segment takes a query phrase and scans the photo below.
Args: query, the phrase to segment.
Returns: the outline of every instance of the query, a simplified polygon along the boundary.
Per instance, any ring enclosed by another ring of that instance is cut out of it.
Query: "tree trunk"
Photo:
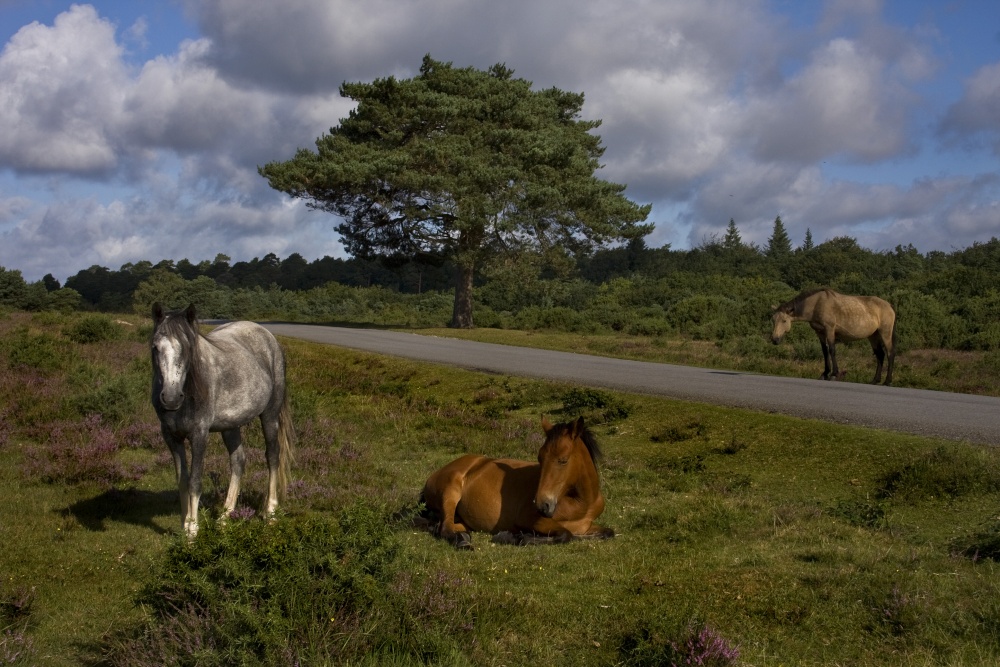
[[[452,322],[448,325],[452,328],[473,329],[473,287],[474,265],[460,265],[456,266],[455,278],[456,278],[455,295]]]

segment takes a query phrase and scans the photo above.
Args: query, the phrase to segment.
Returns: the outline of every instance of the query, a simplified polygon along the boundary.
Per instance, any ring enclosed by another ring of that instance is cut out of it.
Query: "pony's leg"
[[[178,486],[178,493],[180,504],[181,523],[182,529],[186,529],[186,525],[188,514],[189,484],[189,475],[186,450],[184,439],[164,434],[164,438],[172,455],[175,466],[176,479]]]
[[[472,548],[471,539],[468,528],[462,523],[457,520],[457,507],[461,499],[461,486],[457,479],[441,493],[441,519],[438,530],[438,536],[452,543],[459,548]]]
[[[840,380],[842,376],[839,369],[837,358],[835,338],[831,337],[828,341],[828,345],[830,361],[830,371],[827,379],[832,380]]]
[[[896,343],[894,325],[894,321],[892,326],[883,326],[876,334],[879,338],[880,345],[887,359],[886,369],[885,386],[891,385],[896,348]],[[876,378],[876,383],[878,382],[878,378]]]
[[[198,514],[200,501],[203,467],[206,444],[208,432],[192,433],[190,438],[191,450],[191,462],[187,493],[187,510],[184,521],[184,530],[192,540],[198,533]]]
[[[871,384],[877,384],[880,382],[883,368],[883,363],[886,355],[884,347],[879,339],[873,338],[871,342],[872,349],[877,361],[875,374]]]
[[[277,510],[279,499],[279,474],[281,463],[281,455],[279,439],[279,421],[277,417],[268,418],[263,414],[260,419],[266,447],[265,453],[269,471],[268,491],[265,509],[265,516],[272,517]]]
[[[573,532],[560,522],[550,518],[540,516],[529,529],[535,534],[547,537],[549,541],[560,543],[570,541],[573,537]],[[529,536],[522,537],[522,543],[527,544],[532,542],[526,540],[530,540]]]
[[[230,471],[231,475],[224,507],[223,519],[227,518],[235,509],[241,486],[241,481],[245,467],[245,451],[242,444],[241,429],[237,427],[222,432],[222,437],[229,454]]]
[[[884,385],[887,386],[891,385],[892,380],[895,352],[895,346],[892,341],[890,343],[887,356],[888,357],[886,375]]]
[[[615,532],[612,528],[601,526],[597,524],[592,524],[589,530],[581,535],[577,535],[578,538],[605,539],[609,539],[615,537]]]
[[[827,380],[831,378],[831,347],[827,340],[820,336],[820,342],[824,360],[824,371],[820,378],[823,380]],[[835,361],[833,367],[835,370],[836,366]]]

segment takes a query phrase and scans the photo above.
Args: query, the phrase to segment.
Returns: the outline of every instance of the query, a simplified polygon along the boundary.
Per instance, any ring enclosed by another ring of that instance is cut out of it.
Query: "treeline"
[[[807,288],[825,285],[846,293],[879,295],[898,309],[900,347],[1000,350],[1000,242],[997,238],[947,253],[936,250],[922,255],[911,244],[888,251],[866,250],[850,237],[839,237],[814,246],[807,235],[805,243],[793,249],[778,221],[766,247],[743,243],[733,222],[724,238],[710,239],[694,249],[648,248],[641,240],[574,260],[562,254],[526,255],[497,262],[479,273],[475,291],[476,326],[529,329],[544,328],[586,332],[615,331],[645,335],[680,335],[748,349],[763,344],[771,306]],[[392,265],[367,260],[323,258],[309,263],[297,254],[282,260],[273,255],[231,265],[221,254],[212,262],[142,262],[113,271],[95,266],[68,278],[64,287],[49,275],[39,283],[25,284],[19,272],[0,269],[0,304],[29,310],[80,309],[146,313],[156,299],[175,307],[195,302],[203,317],[345,322],[419,326],[446,326],[452,311],[450,268],[414,262]],[[811,333],[799,330],[801,340],[809,340]]]
[[[186,259],[178,261],[164,260],[156,264],[146,261],[123,265],[117,272],[95,265],[68,278],[64,286],[78,292],[85,303],[94,308],[106,311],[127,311],[132,309],[132,298],[139,285],[148,280],[157,272],[168,272],[189,281],[207,277],[219,286],[234,289],[269,289],[276,287],[284,290],[305,291],[333,282],[352,287],[381,287],[405,293],[417,293],[449,289],[449,268],[418,262],[412,262],[394,266],[371,260],[324,257],[308,263],[298,252],[282,260],[271,252],[263,257],[231,264],[228,256],[219,253],[213,262],[203,261],[196,264]]]

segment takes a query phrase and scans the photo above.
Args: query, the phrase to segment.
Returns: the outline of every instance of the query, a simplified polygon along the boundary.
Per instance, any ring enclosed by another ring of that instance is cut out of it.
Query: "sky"
[[[34,282],[49,273],[61,281],[95,264],[114,270],[141,260],[214,260],[221,252],[236,262],[264,256],[345,257],[332,217],[269,188],[257,166],[288,159],[347,117],[352,102],[339,96],[340,83],[416,75],[424,54],[459,67],[505,64],[537,89],[552,87],[585,94],[582,117],[603,121],[597,131],[606,147],[598,177],[626,185],[626,197],[651,206],[649,247],[693,248],[722,236],[733,219],[744,242],[765,246],[779,214],[795,247],[811,232],[814,243],[846,235],[877,252],[911,244],[921,252],[958,250],[1000,236],[1000,2],[993,0],[504,0],[105,0],[76,4],[54,0],[0,0],[0,265]]]

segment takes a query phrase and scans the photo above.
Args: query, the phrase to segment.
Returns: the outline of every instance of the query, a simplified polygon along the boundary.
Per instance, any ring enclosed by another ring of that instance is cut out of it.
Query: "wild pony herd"
[[[265,516],[273,516],[288,482],[294,436],[287,393],[285,355],[273,335],[259,324],[243,321],[231,322],[201,334],[194,306],[166,313],[158,302],[152,307],[153,329],[151,340],[152,380],[151,400],[161,426],[162,435],[174,458],[181,510],[182,529],[190,539],[196,537],[205,451],[209,432],[220,432],[229,454],[230,478],[222,519],[235,510],[245,466],[241,427],[259,418],[265,442],[269,477]],[[425,523],[433,533],[460,548],[472,549],[471,531],[491,533],[495,543],[528,544],[614,537],[614,531],[595,523],[605,506],[596,465],[602,453],[594,436],[581,418],[556,425],[543,418],[544,441],[535,462],[466,454],[429,475],[420,496],[426,508]],[[773,309],[771,340],[778,345],[794,321],[806,321],[819,337],[825,364],[822,380],[838,380],[844,376],[837,363],[836,343],[868,338],[877,361],[873,383],[879,383],[886,362],[885,385],[891,384],[895,351],[895,313],[888,303],[877,297],[841,295],[827,288],[804,292]]]

